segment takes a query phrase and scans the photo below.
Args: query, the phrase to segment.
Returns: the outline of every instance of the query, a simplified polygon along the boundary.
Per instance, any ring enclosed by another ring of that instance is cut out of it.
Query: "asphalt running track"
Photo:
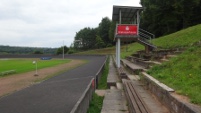
[[[67,58],[89,60],[89,63],[86,64],[75,69],[71,70],[59,75],[45,81],[39,84],[36,84],[32,86],[16,92],[10,95],[4,97],[0,99],[0,113],[68,113],[72,110],[74,106],[85,90],[91,79],[94,77],[101,67],[106,59],[106,56],[70,56]]]

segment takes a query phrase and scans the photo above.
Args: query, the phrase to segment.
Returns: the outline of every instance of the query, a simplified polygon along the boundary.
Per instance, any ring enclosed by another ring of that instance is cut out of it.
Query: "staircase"
[[[154,37],[155,39],[155,35],[151,33],[149,33],[149,32],[142,29],[139,29],[139,36],[140,36],[137,40],[137,42],[145,46],[147,54],[150,50],[151,51],[157,48],[151,41]]]

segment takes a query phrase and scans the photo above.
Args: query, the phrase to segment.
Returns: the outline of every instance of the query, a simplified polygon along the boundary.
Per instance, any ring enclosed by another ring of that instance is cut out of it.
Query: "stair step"
[[[116,83],[117,89],[123,89],[123,84],[119,82]]]
[[[159,59],[163,62],[166,62],[170,60],[167,59]]]
[[[177,55],[167,55],[167,58],[172,58],[177,57]]]
[[[128,75],[128,77],[130,80],[134,80],[135,81],[140,80],[140,79],[139,75]]]
[[[145,61],[148,63],[152,64],[161,65],[163,63],[156,61]]]
[[[110,86],[110,89],[113,90],[118,89],[114,86]]]
[[[147,69],[141,69],[146,72],[149,70]],[[148,68],[149,68],[149,67],[148,66]]]

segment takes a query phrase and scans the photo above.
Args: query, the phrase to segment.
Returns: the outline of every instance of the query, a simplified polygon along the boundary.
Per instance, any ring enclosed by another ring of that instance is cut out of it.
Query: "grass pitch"
[[[45,60],[35,59],[0,59],[0,73],[7,72],[5,71],[15,70],[17,74],[18,73],[21,73],[35,70],[36,68],[36,64],[33,64],[33,61],[36,61],[37,63],[37,68],[40,69],[48,67],[56,66],[57,65],[67,63],[71,61],[72,60],[64,59],[66,60],[60,59]],[[0,77],[2,77],[10,75],[11,74],[3,75],[0,74]]]

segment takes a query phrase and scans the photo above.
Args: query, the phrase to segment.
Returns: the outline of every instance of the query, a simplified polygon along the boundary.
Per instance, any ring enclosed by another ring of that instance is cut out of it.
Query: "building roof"
[[[121,9],[121,21],[124,22],[130,22],[135,16],[138,10],[141,11],[143,10],[143,7],[139,7],[129,6],[115,6],[114,4],[113,8],[113,12],[112,19],[114,21],[119,21],[119,12]]]

